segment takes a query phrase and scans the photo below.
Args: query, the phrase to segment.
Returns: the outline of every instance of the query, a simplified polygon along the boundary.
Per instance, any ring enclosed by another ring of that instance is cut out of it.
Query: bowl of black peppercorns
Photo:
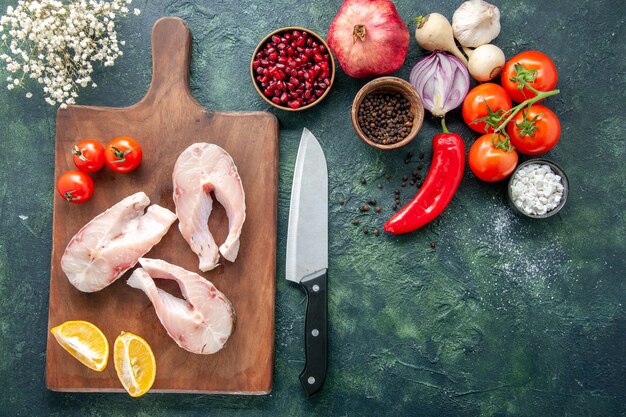
[[[422,125],[424,116],[424,108],[420,97],[413,87],[405,80],[395,77],[382,77],[373,80],[362,87],[354,98],[352,109],[352,124],[359,137],[367,144],[378,149],[385,150],[397,149],[406,145],[416,137]]]

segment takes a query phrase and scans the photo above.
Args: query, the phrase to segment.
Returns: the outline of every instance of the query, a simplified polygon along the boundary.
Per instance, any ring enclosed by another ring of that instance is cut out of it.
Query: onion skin
[[[393,3],[389,0],[345,0],[330,27],[327,41],[331,49],[335,54],[343,71],[348,75],[355,78],[366,78],[390,74],[400,69],[405,60],[408,50],[410,35],[407,27],[398,13]]]

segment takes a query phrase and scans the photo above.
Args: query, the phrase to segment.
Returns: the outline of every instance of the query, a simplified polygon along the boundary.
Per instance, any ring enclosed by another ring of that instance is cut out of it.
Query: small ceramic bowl
[[[414,139],[417,135],[422,126],[424,115],[424,108],[420,97],[411,84],[404,80],[396,77],[387,76],[375,79],[364,85],[355,96],[352,106],[352,124],[357,134],[364,142],[373,147],[382,150],[391,150],[400,148],[406,145]],[[370,94],[381,93],[389,93],[387,92],[398,93],[405,97],[410,105],[410,110],[414,116],[412,129],[406,137],[400,141],[392,144],[381,144],[373,141],[368,136],[364,134],[358,121],[358,110],[365,97]]]
[[[511,176],[508,183],[508,196],[511,206],[520,214],[526,217],[534,219],[544,219],[556,215],[563,207],[567,200],[569,192],[569,182],[565,173],[555,162],[541,158],[535,158],[524,162],[517,167]],[[520,169],[531,164],[548,165],[552,170],[553,172],[561,177],[561,182],[563,186],[563,195],[559,204],[553,209],[542,215],[536,215],[527,213],[514,204],[512,193],[512,184],[516,175]]]
[[[253,84],[259,95],[270,105],[281,110],[290,111],[299,111],[308,109],[314,106],[323,100],[327,96],[333,85],[336,71],[334,57],[326,41],[318,34],[308,29],[300,27],[293,26],[291,27],[284,27],[276,30],[267,35],[257,46],[252,55],[250,66],[250,72]],[[257,55],[270,40],[272,36],[294,30],[307,32],[312,37],[320,44],[323,44],[326,48],[330,57],[331,74],[330,75],[330,83],[322,95],[318,99],[311,103],[296,109],[293,109],[286,105],[277,104],[271,101],[271,99],[264,95],[259,83],[256,79],[255,71],[253,67],[253,63]]]

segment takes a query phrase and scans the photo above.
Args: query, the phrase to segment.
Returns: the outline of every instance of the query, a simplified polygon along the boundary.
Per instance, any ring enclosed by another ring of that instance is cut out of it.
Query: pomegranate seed
[[[289,56],[293,56],[295,53],[295,49],[290,47],[287,49],[287,53]]]
[[[324,60],[321,54],[317,53],[315,54],[314,55],[314,60],[319,63],[320,62],[322,62]]]
[[[330,85],[330,80],[328,78],[324,78],[323,81],[326,85]]]
[[[297,77],[301,79],[304,77],[305,72],[303,70],[299,70],[298,72],[297,70]]]
[[[268,48],[265,52],[267,53],[265,54],[270,54],[276,51],[277,50],[273,47],[270,47],[272,48]]]
[[[303,31],[301,35],[303,39],[304,37],[305,39],[309,36],[308,32]]]
[[[313,49],[309,48],[305,48],[305,54],[307,58],[313,57],[314,53]]]
[[[306,41],[305,38],[301,37],[297,40],[297,46],[302,47],[304,46]]]
[[[259,67],[260,63],[260,60],[257,60],[253,61],[253,69],[255,69],[255,70]]]
[[[275,89],[273,93],[274,96],[280,96],[282,92],[281,90],[277,89]]]
[[[286,69],[285,68],[285,65],[280,63],[277,63],[275,67],[276,68],[282,70]]]
[[[307,80],[310,78],[309,72],[308,74],[308,71],[303,71],[303,77],[306,81]]]
[[[303,47],[297,46],[296,49],[297,52],[301,54],[303,53],[304,49]]]
[[[292,35],[290,33],[286,33],[284,36],[284,39],[288,41],[292,38]]]
[[[281,101],[279,97],[273,97],[271,101],[276,104],[281,104]]]
[[[281,42],[281,44],[280,42],[277,46],[277,49],[282,51],[282,50],[286,48],[286,45],[285,44]]]
[[[292,85],[297,86],[301,83],[300,82],[297,78],[292,76],[289,80]]]
[[[297,40],[296,42],[295,40],[291,42],[290,46],[295,49],[297,46]]]
[[[269,54],[268,59],[274,62],[276,61],[278,57],[278,53],[276,52],[271,52],[273,53]]]
[[[262,76],[257,76],[256,79],[257,81],[261,82],[263,78]]]
[[[267,88],[262,92],[267,96],[271,96],[269,97],[273,96],[273,90],[272,90],[268,88]]]
[[[279,90],[283,90],[285,85],[284,82],[279,80],[279,81],[276,82],[276,89]]]
[[[327,87],[328,86],[324,83],[319,83],[318,87],[321,89],[324,89],[324,91]]]
[[[275,78],[278,80],[282,80],[286,77],[285,73],[279,70],[277,70],[274,75],[274,79]]]
[[[318,98],[314,96],[310,98],[307,101],[308,104],[312,103]]]
[[[262,59],[264,57],[264,53],[263,52],[259,52],[258,54],[257,52],[256,58],[258,59]]]
[[[298,38],[301,37],[301,33],[297,30],[295,30],[292,32],[294,37]]]
[[[315,90],[315,94],[317,97],[321,97],[323,95],[324,91],[322,90]]]
[[[311,83],[307,81],[305,83],[305,87],[307,90],[311,90],[313,87],[312,83]]]
[[[278,58],[278,63],[283,64],[287,64],[288,60],[289,59],[283,56],[282,56]]]
[[[289,97],[289,95],[285,92],[281,95],[280,100],[282,103],[286,103],[288,101]]]
[[[316,72],[314,68],[312,68],[308,70],[309,77],[312,79],[316,79],[315,78],[317,74],[317,70]]]
[[[309,46],[311,46],[313,42],[313,39],[312,38],[308,38],[306,41],[306,44]]]
[[[317,48],[318,47],[318,43],[315,41],[313,41],[311,45],[313,48]]]
[[[275,35],[273,36],[272,37],[272,41],[277,44],[280,43],[281,38],[279,36]]]
[[[307,99],[311,98],[311,94],[312,95],[310,90],[306,90],[308,91],[305,91],[304,96],[305,99]]]
[[[324,45],[320,45],[319,47],[319,51],[323,53],[324,52],[326,52],[326,47]]]
[[[271,48],[272,46],[272,44],[268,42],[265,46],[265,49]]]
[[[294,109],[298,109],[301,105],[301,103],[297,100],[293,100],[288,103],[288,104],[290,108]]]

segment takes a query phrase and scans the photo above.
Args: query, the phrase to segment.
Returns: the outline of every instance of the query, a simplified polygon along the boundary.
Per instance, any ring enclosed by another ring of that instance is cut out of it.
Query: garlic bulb
[[[482,0],[467,0],[454,13],[452,21],[452,26],[455,37],[462,46],[471,47],[477,47],[489,43],[499,35],[500,31],[500,10],[495,6]]]

